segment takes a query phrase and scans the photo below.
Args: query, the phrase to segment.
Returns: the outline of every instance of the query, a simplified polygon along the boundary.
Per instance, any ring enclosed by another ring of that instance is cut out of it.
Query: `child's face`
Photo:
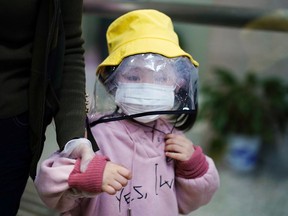
[[[123,68],[119,74],[118,79],[119,83],[146,83],[153,84],[170,86],[174,86],[175,85],[176,77],[174,70],[174,69],[171,65],[160,59],[139,58],[137,59],[133,59],[126,64]]]

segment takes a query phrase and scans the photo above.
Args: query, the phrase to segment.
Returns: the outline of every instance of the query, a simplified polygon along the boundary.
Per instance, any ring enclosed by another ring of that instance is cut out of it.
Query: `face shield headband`
[[[92,123],[92,126],[102,122],[112,121],[126,119],[135,119],[141,121],[141,117],[152,120],[160,115],[171,115],[194,114],[197,110],[198,76],[198,69],[193,65],[189,59],[185,57],[167,58],[161,55],[148,53],[150,54],[141,54],[130,56],[124,59],[118,67],[112,67],[103,74],[99,75],[99,79],[110,96],[112,96],[114,103],[114,112],[108,114]],[[97,113],[97,101],[95,101],[93,110]],[[94,95],[94,98],[99,98],[99,95]]]

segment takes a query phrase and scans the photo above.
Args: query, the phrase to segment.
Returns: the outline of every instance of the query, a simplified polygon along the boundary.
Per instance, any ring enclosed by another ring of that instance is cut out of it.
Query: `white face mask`
[[[115,102],[121,109],[125,114],[130,115],[146,112],[153,111],[164,111],[171,110],[174,105],[174,87],[170,86],[158,85],[154,84],[142,83],[120,83],[116,91],[115,98]],[[160,117],[157,115],[148,115],[144,116],[135,118],[135,120],[145,123],[153,121]]]

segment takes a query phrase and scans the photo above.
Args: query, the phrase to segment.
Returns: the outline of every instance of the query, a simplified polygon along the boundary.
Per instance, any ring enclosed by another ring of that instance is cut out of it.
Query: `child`
[[[86,171],[82,174],[79,169],[79,159],[69,158],[69,153],[76,143],[69,143],[63,154],[56,153],[47,160],[42,163],[35,182],[39,195],[48,207],[56,209],[64,215],[86,215],[113,216],[117,215],[152,216],[175,216],[179,214],[186,214],[209,202],[219,186],[219,178],[217,170],[211,158],[203,154],[201,149],[184,136],[183,131],[190,129],[193,125],[197,115],[197,71],[198,63],[188,54],[179,47],[178,38],[169,17],[155,10],[135,10],[124,15],[115,20],[108,28],[107,36],[109,55],[99,66],[96,72],[105,89],[114,100],[116,106],[114,111],[103,114],[92,112],[90,120],[92,133],[96,140],[100,150],[96,152]]]

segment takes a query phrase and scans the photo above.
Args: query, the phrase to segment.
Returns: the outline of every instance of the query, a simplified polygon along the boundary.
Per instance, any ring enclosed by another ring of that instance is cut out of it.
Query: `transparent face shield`
[[[144,123],[150,122],[158,118],[162,115],[167,116],[172,114],[176,115],[187,114],[195,112],[197,105],[198,77],[198,69],[193,65],[189,59],[185,57],[169,58],[156,54],[148,53],[150,54],[141,54],[130,56],[124,59],[118,67],[107,67],[104,73],[98,76],[94,90],[94,102],[92,102],[89,115],[96,123],[134,118],[137,121]],[[97,118],[99,112],[103,114],[101,118]]]

